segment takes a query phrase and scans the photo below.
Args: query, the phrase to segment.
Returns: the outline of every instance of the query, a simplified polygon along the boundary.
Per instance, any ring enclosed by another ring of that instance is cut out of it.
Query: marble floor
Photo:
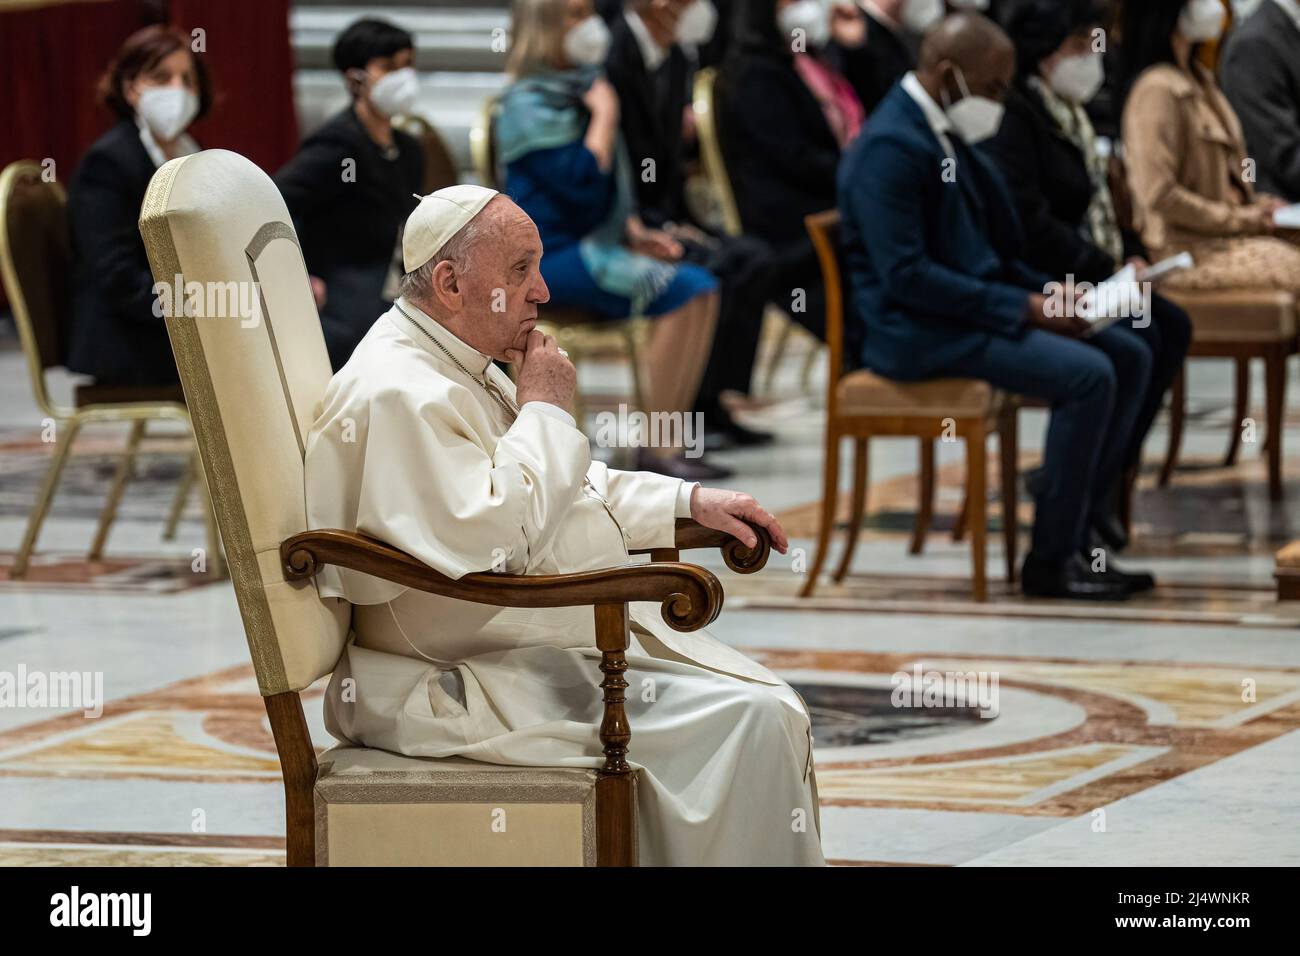
[[[718,455],[737,470],[730,484],[753,493],[788,524],[795,550],[752,578],[732,576],[715,556],[703,556],[727,587],[726,609],[711,631],[766,663],[799,688],[813,710],[824,847],[829,860],[846,865],[969,865],[1300,864],[1300,610],[1272,597],[1272,554],[1300,524],[1300,427],[1288,424],[1288,500],[1268,503],[1258,443],[1247,442],[1235,469],[1219,467],[1231,423],[1229,364],[1199,360],[1191,365],[1189,426],[1181,469],[1168,489],[1155,487],[1155,467],[1165,442],[1163,419],[1151,437],[1135,507],[1137,537],[1125,563],[1154,568],[1162,585],[1150,598],[1104,608],[1024,601],[1001,583],[998,535],[990,535],[991,600],[977,605],[969,597],[969,550],[949,534],[960,502],[961,451],[940,445],[937,516],[923,556],[907,556],[917,465],[914,441],[874,442],[869,514],[850,576],[800,600],[815,532],[821,465],[820,378],[800,386],[800,354],[782,362],[769,405],[747,411],[747,420],[779,434],[774,448]],[[203,547],[203,524],[192,500],[173,541],[161,541],[162,520],[184,463],[175,441],[159,438],[130,486],[102,563],[84,559],[122,434],[108,427],[86,433],[41,539],[38,559],[25,583],[6,576],[47,454],[20,353],[0,341],[0,672],[73,671],[103,674],[102,713],[90,719],[79,709],[0,706],[0,865],[282,865],[283,803],[278,767],[229,583],[191,571],[193,549]],[[912,675],[919,700],[932,678],[971,679],[969,699],[901,709],[890,701],[901,675]],[[1042,439],[1044,414],[1024,411],[1021,423],[1022,466],[1032,466]],[[621,368],[583,369],[584,383],[596,389],[618,383]],[[317,688],[305,697],[314,740],[326,747]]]

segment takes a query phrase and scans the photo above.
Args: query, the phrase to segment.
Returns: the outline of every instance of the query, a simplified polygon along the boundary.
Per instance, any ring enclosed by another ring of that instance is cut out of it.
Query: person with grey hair
[[[460,185],[423,198],[403,230],[403,295],[377,320],[329,385],[305,446],[305,488],[309,526],[351,529],[389,543],[451,578],[492,570],[517,574],[561,574],[627,565],[630,550],[674,547],[676,520],[685,516],[755,546],[753,524],[765,528],[782,554],[789,546],[779,522],[750,496],[645,472],[620,472],[592,459],[588,440],[572,418],[576,371],[556,342],[536,328],[538,309],[549,300],[538,227],[511,199],[485,187]],[[507,765],[601,767],[599,653],[590,608],[494,608],[412,590],[354,571],[327,567],[316,579],[322,597],[342,597],[352,604],[354,638],[336,669],[325,698],[326,727],[340,740],[414,756],[459,756]],[[637,791],[639,861],[651,865],[822,865],[809,717],[800,697],[775,674],[702,631],[682,634],[665,625],[655,605],[631,604],[627,681],[654,692],[631,694],[626,704],[633,737],[628,761],[641,770]],[[517,385],[492,363],[514,364]],[[792,828],[792,813],[808,824]]]

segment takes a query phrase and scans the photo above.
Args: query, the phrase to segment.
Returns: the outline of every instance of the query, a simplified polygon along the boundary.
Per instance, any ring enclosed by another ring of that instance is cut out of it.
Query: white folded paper
[[[1137,280],[1136,268],[1130,263],[1110,278],[1083,293],[1076,306],[1076,314],[1090,323],[1092,327],[1085,333],[1085,337],[1095,334],[1119,320],[1140,317],[1144,311],[1142,287]]]
[[[1275,211],[1274,216],[1274,222],[1277,227],[1288,229],[1300,229],[1300,203],[1284,207]]]

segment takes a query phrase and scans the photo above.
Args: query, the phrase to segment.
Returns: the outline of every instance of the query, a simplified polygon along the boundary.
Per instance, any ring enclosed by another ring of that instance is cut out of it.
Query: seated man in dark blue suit
[[[1116,481],[1151,371],[1150,353],[1134,338],[1111,328],[1085,340],[1078,337],[1089,325],[1070,308],[1052,308],[1044,292],[1055,278],[1035,272],[1018,258],[1023,239],[1010,193],[998,170],[971,147],[998,130],[1002,101],[1014,78],[1013,45],[993,22],[975,13],[951,15],[926,36],[917,70],[894,86],[840,164],[838,187],[846,265],[851,277],[851,314],[865,325],[861,363],[881,375],[901,381],[955,376],[980,379],[1009,392],[1047,399],[1052,408],[1031,548],[1023,567],[1022,586],[1026,595],[1116,601],[1153,585],[1150,575],[1123,573],[1090,546],[1087,518],[1095,493]]]

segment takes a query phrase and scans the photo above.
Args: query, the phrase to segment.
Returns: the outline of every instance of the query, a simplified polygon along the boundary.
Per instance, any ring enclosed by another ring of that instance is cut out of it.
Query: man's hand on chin
[[[770,533],[773,544],[780,554],[786,554],[788,547],[788,541],[780,523],[751,496],[740,492],[696,486],[691,497],[691,517],[703,526],[732,535],[751,548],[757,545],[756,537],[746,521],[764,528]]]

